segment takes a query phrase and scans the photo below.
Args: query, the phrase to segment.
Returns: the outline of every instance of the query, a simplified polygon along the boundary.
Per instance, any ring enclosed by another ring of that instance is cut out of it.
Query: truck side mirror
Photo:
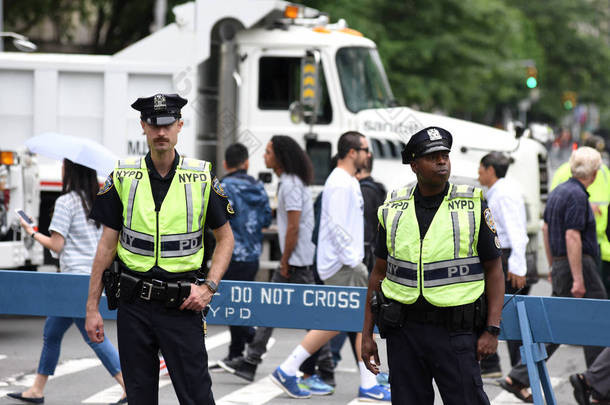
[[[299,101],[294,101],[290,104],[289,109],[290,119],[293,124],[298,124],[302,122],[304,118],[304,109],[303,104]]]

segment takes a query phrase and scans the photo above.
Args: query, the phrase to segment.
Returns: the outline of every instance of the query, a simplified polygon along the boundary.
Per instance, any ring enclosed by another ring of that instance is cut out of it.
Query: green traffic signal
[[[526,84],[528,88],[532,89],[537,87],[537,79],[534,77],[532,76],[527,78]]]
[[[536,88],[538,84],[537,79],[538,72],[536,66],[534,65],[529,65],[531,66],[527,66],[526,73],[526,86],[530,89],[532,89]]]
[[[563,104],[564,108],[567,110],[571,110],[573,108],[573,104],[571,100],[565,100]]]

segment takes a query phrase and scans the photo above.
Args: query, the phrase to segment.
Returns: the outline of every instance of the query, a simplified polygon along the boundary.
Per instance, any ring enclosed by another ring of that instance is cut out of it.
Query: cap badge
[[[428,129],[427,132],[430,141],[442,140],[442,137],[438,130],[434,128],[430,128],[432,129]]]
[[[162,94],[158,94],[154,96],[154,101],[153,99],[154,105],[154,109],[155,111],[160,110],[164,110],[167,108],[166,99],[164,95]]]

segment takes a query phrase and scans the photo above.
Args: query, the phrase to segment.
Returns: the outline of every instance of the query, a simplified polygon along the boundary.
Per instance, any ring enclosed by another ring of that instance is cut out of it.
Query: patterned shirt
[[[63,249],[59,254],[60,268],[63,273],[73,273],[90,274],[93,261],[97,247],[98,242],[102,232],[102,227],[97,228],[94,221],[87,219],[87,213],[84,211],[81,200],[76,192],[72,191],[59,197],[56,201],[53,216],[49,227],[49,231],[57,232],[63,236],[65,241]]]

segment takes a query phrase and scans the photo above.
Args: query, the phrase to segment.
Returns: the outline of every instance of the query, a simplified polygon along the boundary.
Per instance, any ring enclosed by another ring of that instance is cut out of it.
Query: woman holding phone
[[[22,217],[21,225],[32,238],[59,256],[60,272],[78,274],[90,274],[91,267],[102,230],[100,224],[87,219],[99,187],[96,171],[64,158],[62,172],[62,195],[57,199],[49,228],[51,236],[47,236],[36,231]],[[54,374],[59,358],[61,342],[66,331],[74,322],[85,341],[94,351],[104,366],[125,390],[121,371],[118,352],[109,340],[105,339],[102,343],[92,343],[88,337],[85,328],[85,318],[72,318],[51,316],[46,319],[43,335],[43,347],[34,384],[24,392],[6,394],[10,397],[29,403],[44,403],[43,392],[49,376]],[[127,404],[127,399],[124,391],[122,397],[116,404]]]

